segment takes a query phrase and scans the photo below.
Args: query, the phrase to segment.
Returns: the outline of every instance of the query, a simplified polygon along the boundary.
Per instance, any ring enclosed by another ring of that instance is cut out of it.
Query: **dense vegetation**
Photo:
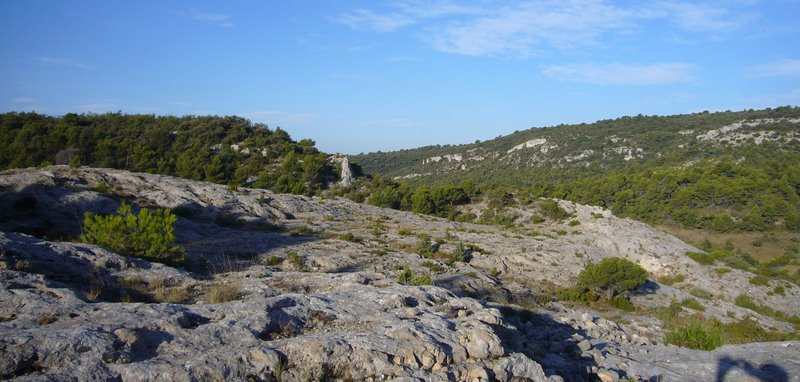
[[[782,107],[755,111],[708,113],[662,117],[635,116],[584,124],[532,129],[485,142],[458,146],[430,146],[412,150],[361,155],[354,158],[366,171],[387,176],[409,176],[409,185],[396,186],[413,194],[417,186],[442,187],[470,182],[475,194],[511,193],[517,200],[541,197],[555,197],[609,208],[617,214],[651,223],[680,225],[689,228],[709,229],[717,232],[785,230],[800,232],[800,127],[795,119],[800,118],[800,107]],[[705,140],[696,137],[739,121],[757,121],[766,119],[773,121],[763,126],[746,124],[737,131],[739,135],[717,140]],[[532,139],[538,139],[539,146],[531,149],[514,147]]]
[[[279,192],[303,193],[310,194],[325,188],[326,184],[337,179],[327,154],[321,153],[315,148],[312,140],[293,141],[287,133],[279,128],[271,130],[265,125],[251,122],[240,117],[127,115],[119,113],[95,114],[67,114],[61,117],[54,117],[33,113],[0,113],[0,169],[40,166],[54,164],[84,165],[172,175],[195,180],[202,180],[232,185],[246,185],[263,188],[272,188]]]

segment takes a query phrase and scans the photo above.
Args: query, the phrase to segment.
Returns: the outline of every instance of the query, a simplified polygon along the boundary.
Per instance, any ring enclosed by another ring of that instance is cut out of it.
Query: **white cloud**
[[[390,56],[389,61],[394,63],[405,62],[411,62],[420,60],[416,57],[412,56],[394,56],[396,57],[391,57]]]
[[[364,9],[356,9],[333,18],[333,21],[350,26],[355,29],[370,29],[381,32],[392,32],[402,27],[416,22],[413,17],[399,13],[379,14],[370,10]]]
[[[430,21],[430,25],[421,26],[423,39],[434,48],[444,52],[477,56],[483,55],[527,57],[547,49],[569,50],[609,43],[609,36],[620,35],[629,36],[646,28],[661,28],[647,21],[667,20],[673,28],[665,34],[677,41],[682,39],[681,34],[713,33],[718,34],[735,30],[753,19],[754,15],[746,11],[744,3],[667,1],[653,2],[635,2],[625,5],[605,0],[552,0],[503,2],[479,1],[477,6],[454,5],[450,2],[410,2],[402,3],[382,12],[368,9],[357,9],[335,17],[334,21],[359,29],[392,32],[405,27]]]
[[[27,104],[34,103],[36,102],[34,98],[30,97],[17,97],[12,100],[13,103]]]
[[[50,66],[63,66],[76,68],[83,69],[93,69],[93,67],[70,59],[64,58],[60,58],[45,56],[34,57],[34,60],[42,64]]]
[[[666,13],[667,17],[682,30],[693,32],[725,32],[737,29],[747,23],[753,16],[747,12],[740,13],[736,13],[722,4],[690,2],[664,2],[659,5]]]
[[[201,12],[194,10],[187,12],[178,12],[181,16],[188,17],[192,19],[197,21],[204,22],[221,26],[226,27],[233,27],[234,25],[232,21],[231,22],[232,16],[225,14],[213,13]]]
[[[271,126],[294,126],[308,123],[318,118],[315,116],[317,115],[305,113],[291,113],[279,111],[256,111],[243,114],[248,118],[257,122],[264,122]]]
[[[787,59],[763,64],[754,67],[747,70],[748,74],[753,77],[800,77],[800,59]]]
[[[577,47],[596,44],[600,36],[609,31],[626,31],[632,27],[630,20],[634,15],[631,11],[623,10],[606,4],[601,1],[587,0],[527,2],[511,7],[504,7],[476,19],[451,23],[446,27],[435,29],[430,42],[435,48],[447,52],[469,55],[509,55],[526,57],[535,54],[537,47],[548,46],[560,49],[572,49]]]
[[[689,81],[693,79],[691,72],[694,66],[690,64],[682,63],[631,64],[630,64],[610,63],[612,64],[578,64],[545,66],[542,73],[560,80],[601,85],[627,85],[636,86],[665,84]]]

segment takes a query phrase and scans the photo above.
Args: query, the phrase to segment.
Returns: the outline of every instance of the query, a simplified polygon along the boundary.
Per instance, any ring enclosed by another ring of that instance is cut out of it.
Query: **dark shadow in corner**
[[[736,370],[741,370],[751,377],[756,378],[760,381],[765,382],[788,382],[788,376],[785,370],[778,365],[770,363],[758,366],[754,366],[747,361],[740,359],[734,359],[726,356],[718,360],[717,375],[715,382],[721,382],[725,381],[728,374]]]
[[[549,315],[537,312],[517,306],[504,305],[493,303],[485,304],[501,311],[505,320],[513,329],[502,326],[495,326],[494,330],[498,335],[507,353],[521,353],[540,364],[547,376],[558,375],[562,377],[567,381],[598,381],[597,376],[589,371],[594,366],[598,366],[592,357],[583,357],[574,337],[574,333],[586,338],[586,333],[569,325],[554,321]],[[624,371],[617,370],[621,377],[625,375]]]
[[[540,364],[547,376],[558,375],[569,381],[597,381],[597,376],[589,371],[594,366],[598,366],[593,358],[582,356],[573,335],[587,336],[584,331],[556,321],[546,314],[506,303],[515,300],[514,296],[505,288],[484,283],[476,283],[474,278],[467,275],[449,275],[436,280],[435,285],[446,288],[459,297],[471,297],[482,301],[485,306],[498,309],[503,315],[505,322],[511,325],[512,329],[499,325],[494,325],[493,329],[500,339],[506,353],[521,353]],[[625,371],[616,370],[620,376],[625,376]]]

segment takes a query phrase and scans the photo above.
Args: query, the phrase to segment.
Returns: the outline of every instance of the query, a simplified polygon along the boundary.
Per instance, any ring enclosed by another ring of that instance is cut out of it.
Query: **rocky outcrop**
[[[411,213],[378,208],[341,199],[308,198],[243,188],[233,191],[224,186],[163,176],[102,169],[52,167],[4,172],[0,177],[0,354],[0,378],[15,380],[328,380],[467,381],[626,380],[790,380],[800,373],[798,342],[726,346],[709,353],[661,345],[659,323],[648,317],[626,316],[624,325],[592,312],[574,310],[557,302],[524,303],[546,286],[569,286],[586,261],[620,255],[640,264],[657,276],[684,272],[695,285],[714,282],[710,271],[682,254],[693,247],[640,223],[616,218],[607,210],[561,202],[582,224],[551,223],[523,227],[526,236],[495,227],[463,224]],[[115,254],[93,245],[76,243],[83,212],[112,213],[122,200],[140,208],[171,208],[179,217],[176,227],[177,244],[186,251],[186,267],[177,268]],[[447,255],[458,242],[477,245],[470,261],[449,264],[441,257],[424,258],[413,251],[422,232],[444,241],[438,251]],[[658,285],[635,299],[654,308],[689,295],[682,290]],[[410,286],[396,282],[403,271],[431,276],[433,286]],[[722,317],[738,309],[723,298],[708,304],[707,314]],[[731,289],[748,283],[748,273],[726,273]],[[800,300],[794,287],[777,304],[792,310]],[[523,220],[533,212],[519,208]],[[779,328],[780,322],[765,321]]]

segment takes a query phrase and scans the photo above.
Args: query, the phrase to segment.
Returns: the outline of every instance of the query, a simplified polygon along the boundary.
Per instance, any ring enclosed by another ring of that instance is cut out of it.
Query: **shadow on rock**
[[[758,380],[764,382],[788,382],[788,376],[785,370],[781,367],[775,364],[770,363],[762,365],[755,366],[745,360],[726,357],[718,359],[717,374],[716,382],[722,382],[727,381],[729,376],[742,373],[746,374],[749,378],[748,380]]]
[[[586,333],[569,325],[554,321],[549,315],[516,306],[508,306],[496,304],[489,304],[502,312],[505,320],[512,326],[506,327],[498,326],[494,328],[500,337],[503,345],[509,353],[517,352],[525,355],[542,365],[546,375],[559,375],[568,381],[597,381],[597,376],[590,370],[598,365],[593,358],[583,356],[578,344],[586,339]]]
[[[319,239],[314,233],[303,230],[291,230],[278,222],[274,216],[256,216],[212,205],[203,206],[196,202],[188,202],[171,209],[179,217],[175,227],[176,245],[186,250],[186,268],[201,273],[214,273],[241,270],[258,261],[260,255],[276,248],[292,246]],[[57,177],[55,185],[32,184],[18,191],[3,190],[0,194],[0,231],[23,233],[50,241],[77,241],[81,233],[84,215],[89,212],[99,214],[113,214],[123,201],[131,205],[134,213],[143,208],[159,208],[124,194],[115,194],[107,190],[100,192],[86,183],[67,182]],[[293,218],[286,214],[285,219]]]

